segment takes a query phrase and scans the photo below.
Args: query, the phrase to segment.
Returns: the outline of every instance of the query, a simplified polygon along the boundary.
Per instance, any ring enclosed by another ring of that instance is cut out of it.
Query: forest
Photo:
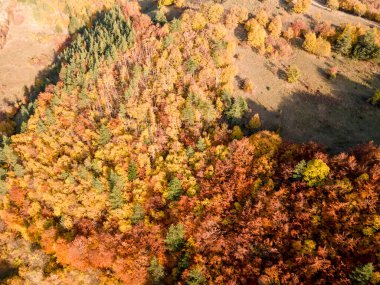
[[[282,33],[281,19],[273,17],[269,22],[264,13],[253,18],[241,6],[225,10],[221,4],[206,3],[198,10],[185,8],[180,17],[170,20],[151,17],[141,12],[138,2],[132,1],[96,13],[90,24],[75,30],[51,68],[51,76],[41,83],[38,96],[22,106],[16,116],[18,126],[2,139],[0,160],[0,283],[9,285],[28,284],[228,284],[380,284],[380,147],[370,142],[338,154],[330,154],[318,143],[295,144],[281,138],[281,134],[262,129],[259,115],[247,116],[249,107],[244,97],[235,96],[236,44],[230,32],[231,27],[242,26],[247,33],[249,46],[264,54],[280,54],[293,47],[286,40],[304,37],[302,48],[311,53],[326,56],[333,51],[360,60],[374,60],[380,57],[379,31],[375,28],[364,29],[348,24],[330,33],[327,26],[303,33],[308,28],[297,22],[286,33]],[[297,82],[300,71],[295,67],[288,67],[287,82]],[[367,105],[380,105],[380,94],[378,90]],[[252,89],[251,82],[245,80],[243,87],[247,93]],[[161,1],[160,6],[179,4],[174,1]],[[272,37],[272,45],[265,40]]]

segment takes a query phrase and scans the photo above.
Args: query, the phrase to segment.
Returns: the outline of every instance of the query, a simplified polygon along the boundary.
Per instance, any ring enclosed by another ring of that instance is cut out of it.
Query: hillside
[[[312,21],[301,25],[294,16],[280,20],[274,16],[266,18],[262,8],[272,2],[232,6],[232,0],[220,4],[191,1],[184,4],[178,1],[160,1],[161,8],[136,1],[102,2],[95,8],[84,1],[79,8],[69,1],[66,9],[51,1],[56,13],[47,13],[53,18],[70,16],[64,27],[69,27],[73,16],[78,27],[59,33],[70,37],[56,51],[55,59],[38,78],[37,84],[2,119],[3,135],[0,162],[0,281],[4,284],[270,284],[380,284],[380,163],[379,130],[380,114],[375,90],[379,85],[379,36],[377,28],[358,26],[354,23],[335,27],[334,33]],[[24,9],[44,7],[49,12],[49,1],[23,4]],[[11,38],[1,52],[9,52]],[[339,63],[339,75],[333,72]]]

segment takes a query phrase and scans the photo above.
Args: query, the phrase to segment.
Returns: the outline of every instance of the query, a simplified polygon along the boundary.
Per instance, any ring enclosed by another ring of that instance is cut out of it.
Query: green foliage
[[[350,31],[351,30],[347,28],[343,30],[343,31],[338,37],[337,39],[334,47],[337,51],[346,56],[348,56],[351,54],[352,48],[352,36]]]
[[[302,179],[303,176],[306,169],[306,165],[307,165],[305,160],[302,160],[296,165],[293,171],[293,178],[296,179]]]
[[[150,263],[150,265],[148,269],[149,278],[150,284],[155,285],[157,285],[162,284],[162,280],[164,277],[165,276],[164,267],[161,265],[156,257],[153,257]]]
[[[174,177],[169,183],[169,185],[167,193],[167,199],[171,201],[175,201],[179,200],[179,199],[182,194],[183,190],[181,181],[176,177]]]
[[[361,285],[365,285],[369,283],[369,282],[372,277],[374,268],[372,263],[369,263],[363,266],[356,267],[350,276],[351,281],[352,279],[353,284]]]
[[[119,8],[115,8],[106,12],[99,13],[96,18],[91,29],[85,28],[75,39],[68,48],[67,47],[59,58],[60,62],[65,66],[62,70],[61,76],[67,86],[79,84],[83,86],[84,80],[84,74],[90,72],[94,73],[98,69],[103,58],[107,60],[115,57],[117,51],[123,52],[132,46],[134,39],[134,33],[129,22],[125,20],[123,15]]]
[[[188,158],[191,158],[194,154],[195,153],[194,149],[190,146],[189,146],[186,151],[186,154]]]
[[[111,138],[112,138],[112,134],[106,125],[101,125],[100,132],[100,134],[99,141],[98,141],[101,146],[103,146],[110,142]]]
[[[166,248],[170,251],[176,252],[178,251],[184,246],[185,242],[185,231],[183,225],[179,223],[180,224],[175,225],[171,225],[168,231],[166,236],[165,241]]]
[[[375,29],[370,29],[363,35],[358,38],[358,42],[354,45],[352,52],[352,56],[355,58],[362,60],[368,60],[380,56],[380,48],[376,41],[376,34]]]
[[[330,171],[330,169],[322,160],[318,159],[313,159],[307,163],[306,167],[303,174],[303,180],[308,183],[309,186],[315,186],[320,185],[323,180],[327,177]]]
[[[131,182],[138,178],[138,171],[136,163],[132,160],[131,160],[129,164],[128,171],[128,180]]]
[[[239,126],[234,126],[231,134],[231,138],[234,139],[242,139],[244,135],[244,134]]]
[[[137,224],[145,219],[144,218],[145,213],[144,209],[140,203],[138,203],[134,206],[133,211],[133,213],[130,219],[131,219],[132,224]]]
[[[206,284],[207,281],[203,273],[202,272],[199,268],[194,268],[192,269],[191,269],[188,275],[186,284],[191,285],[199,285]]]
[[[243,97],[240,96],[235,99],[234,99],[232,104],[230,108],[227,109],[225,113],[228,119],[229,119],[233,122],[237,122],[242,118],[244,114],[248,109],[248,105],[246,101]]]
[[[153,17],[153,21],[160,24],[164,24],[168,22],[165,14],[163,10],[161,9],[160,9],[155,12]]]
[[[205,139],[201,137],[200,137],[198,141],[196,146],[199,151],[203,151],[206,150],[207,146],[206,147]]]
[[[380,106],[380,90],[379,88],[369,100],[370,103],[375,106]]]
[[[123,192],[124,183],[123,178],[116,174],[115,170],[111,170],[109,180],[110,188],[109,201],[110,199],[111,208],[114,209],[120,208],[123,206],[124,202],[123,195],[122,190]]]

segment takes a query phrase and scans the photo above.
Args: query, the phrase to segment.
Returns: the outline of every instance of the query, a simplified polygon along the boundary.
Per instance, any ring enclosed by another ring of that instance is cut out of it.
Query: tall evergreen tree
[[[358,41],[355,45],[352,52],[352,56],[357,59],[366,60],[374,58],[380,55],[380,47],[376,42],[376,34],[375,29],[370,29],[363,35],[359,37]]]
[[[349,29],[345,28],[344,30],[339,36],[336,41],[335,45],[335,49],[342,54],[346,56],[348,56],[351,54],[352,48],[352,38]]]

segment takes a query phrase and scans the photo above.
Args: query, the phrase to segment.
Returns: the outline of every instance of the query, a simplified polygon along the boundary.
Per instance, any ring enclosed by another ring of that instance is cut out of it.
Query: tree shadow
[[[7,262],[3,260],[0,260],[0,282],[2,282],[6,280],[6,279],[11,277],[17,274],[18,273],[18,269],[12,266]]]

